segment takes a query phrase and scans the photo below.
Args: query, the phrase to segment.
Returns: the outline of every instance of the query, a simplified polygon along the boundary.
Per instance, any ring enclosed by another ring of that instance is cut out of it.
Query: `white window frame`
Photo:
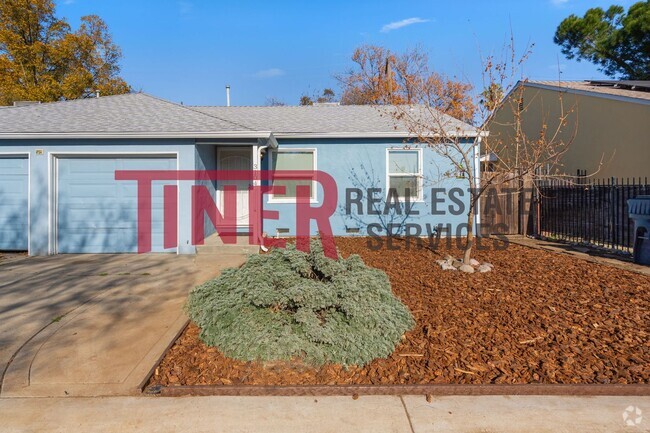
[[[410,202],[424,202],[423,191],[423,148],[418,148],[390,147],[386,149],[386,198],[388,198],[390,187],[390,177],[400,177],[415,176],[418,180],[418,193],[417,197],[410,196]],[[418,173],[413,173],[402,172],[400,173],[390,173],[390,152],[416,152],[418,155]],[[401,202],[406,201],[406,197],[398,197]]]
[[[270,168],[272,169],[276,153],[288,153],[292,152],[305,153],[312,153],[313,157],[313,166],[312,170],[316,171],[318,166],[317,159],[317,148],[277,148],[269,152],[270,161]],[[269,198],[268,203],[273,204],[294,204],[297,202],[297,198],[283,197],[277,197],[273,194],[269,194]],[[311,189],[312,195],[310,198],[310,203],[318,203],[317,196],[317,181],[313,179]]]

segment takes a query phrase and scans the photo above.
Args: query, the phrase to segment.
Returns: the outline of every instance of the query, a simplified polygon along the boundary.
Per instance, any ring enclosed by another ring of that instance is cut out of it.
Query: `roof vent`
[[[41,101],[14,101],[13,104],[14,107],[21,107],[25,106],[36,105],[41,104]]]

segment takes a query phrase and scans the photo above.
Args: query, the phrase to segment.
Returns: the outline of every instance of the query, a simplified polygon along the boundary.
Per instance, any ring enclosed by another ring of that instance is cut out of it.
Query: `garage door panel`
[[[28,179],[29,164],[27,156],[13,157],[0,156],[0,250],[28,250]]]
[[[117,209],[114,203],[96,207],[89,209],[81,203],[67,206],[59,210],[59,228],[67,228],[71,229],[78,228],[108,228],[112,227],[131,228],[137,226],[137,208],[127,209]]]
[[[80,228],[71,228],[65,230],[66,240],[61,244],[59,244],[59,253],[120,253],[137,252],[137,240],[129,235],[130,231],[116,229],[114,226],[108,229],[104,229],[93,227],[82,227]],[[88,234],[92,231],[92,236]]]
[[[59,160],[57,231],[57,251],[61,253],[104,253],[137,252],[137,183],[133,181],[118,181],[114,180],[115,170],[167,170],[176,169],[176,160],[172,158],[69,158]],[[170,182],[153,182],[152,187],[152,251],[166,251],[163,247],[164,214],[163,209],[163,186]]]

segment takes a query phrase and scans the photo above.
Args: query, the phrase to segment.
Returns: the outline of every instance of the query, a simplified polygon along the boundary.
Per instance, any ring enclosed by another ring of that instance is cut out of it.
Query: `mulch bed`
[[[576,259],[566,255],[512,245],[505,250],[485,250],[476,252],[476,259],[496,265],[493,272],[469,275],[456,271],[442,271],[434,261],[448,255],[461,256],[458,248],[441,245],[436,250],[412,247],[407,252],[401,242],[394,243],[400,250],[370,250],[366,238],[337,238],[337,245],[343,255],[359,254],[368,265],[382,269],[388,274],[394,291],[412,310],[416,324],[389,358],[377,360],[363,367],[344,368],[337,365],[327,365],[317,369],[294,362],[261,363],[236,361],[225,357],[215,348],[204,345],[198,337],[199,329],[191,323],[167,353],[147,385],[345,385],[468,384],[646,384],[650,382],[650,277]]]

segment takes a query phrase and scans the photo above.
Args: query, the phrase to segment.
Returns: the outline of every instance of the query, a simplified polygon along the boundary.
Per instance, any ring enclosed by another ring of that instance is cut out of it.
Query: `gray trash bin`
[[[629,217],[633,220],[635,225],[634,230],[634,262],[639,264],[650,265],[650,194],[633,198],[628,200]]]

